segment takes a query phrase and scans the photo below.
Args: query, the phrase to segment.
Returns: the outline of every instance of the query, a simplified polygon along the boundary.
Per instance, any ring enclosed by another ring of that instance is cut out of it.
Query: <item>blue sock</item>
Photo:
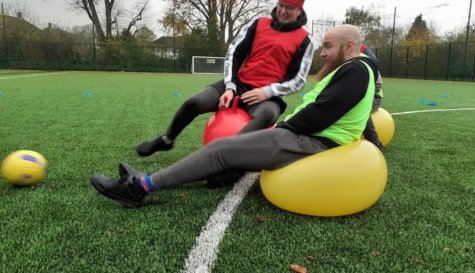
[[[152,182],[150,176],[144,176],[140,178],[140,184],[141,186],[147,193],[156,191],[156,188]]]

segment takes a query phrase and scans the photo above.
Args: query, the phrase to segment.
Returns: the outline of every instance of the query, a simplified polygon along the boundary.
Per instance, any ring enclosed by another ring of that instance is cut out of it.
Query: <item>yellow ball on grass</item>
[[[11,184],[17,186],[31,186],[36,184],[40,182],[45,178],[46,174],[46,169],[47,161],[44,156],[37,152],[29,150],[20,150],[12,153],[7,156],[2,162],[0,169],[1,172],[6,181]]]

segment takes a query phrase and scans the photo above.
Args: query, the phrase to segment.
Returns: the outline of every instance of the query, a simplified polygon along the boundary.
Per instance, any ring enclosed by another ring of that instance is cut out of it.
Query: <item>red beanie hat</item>
[[[298,8],[303,9],[304,1],[305,0],[280,0],[280,2],[285,3],[290,5],[300,7]]]

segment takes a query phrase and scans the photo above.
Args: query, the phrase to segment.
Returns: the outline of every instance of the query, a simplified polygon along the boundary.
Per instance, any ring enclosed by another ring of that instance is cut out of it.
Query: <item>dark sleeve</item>
[[[378,60],[375,54],[372,50],[372,49],[368,47],[369,48],[367,48],[362,52],[366,55],[371,58],[372,61],[376,64],[378,64]]]
[[[308,35],[302,42],[297,49],[292,58],[287,68],[286,74],[283,81],[281,82],[289,81],[297,76],[298,72],[302,69],[302,63],[310,63],[311,65],[313,54],[306,54],[308,46],[311,45],[313,51],[313,46],[311,43],[310,37]]]
[[[231,68],[229,70],[225,68],[225,83],[230,81],[234,83],[238,83],[238,72],[243,63],[250,53],[255,36],[259,19],[256,19],[253,23],[249,25],[246,29],[242,30],[231,44],[228,49],[226,58],[227,66]]]
[[[322,131],[330,126],[342,117],[364,98],[368,87],[369,80],[367,68],[359,61],[352,61],[337,71],[330,82],[317,97],[315,102],[309,104],[303,109],[286,122],[279,123],[278,127],[285,128],[300,134],[310,135]]]

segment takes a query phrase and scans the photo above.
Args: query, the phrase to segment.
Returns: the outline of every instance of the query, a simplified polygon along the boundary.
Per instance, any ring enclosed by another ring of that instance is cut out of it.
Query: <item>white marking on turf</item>
[[[475,110],[475,108],[460,108],[458,109],[439,109],[425,110],[411,111],[395,113],[390,114],[394,116],[397,115],[414,114],[419,113],[434,112],[438,112],[455,111],[471,111]]]
[[[227,228],[232,219],[237,208],[259,175],[259,173],[254,172],[252,173],[247,173],[233,188],[220,203],[203,228],[200,235],[197,239],[195,244],[192,248],[186,261],[182,273],[210,273],[213,268],[218,255],[218,250],[219,244],[222,239]]]
[[[62,72],[46,73],[32,74],[26,75],[8,76],[4,77],[0,77],[0,80],[7,79],[13,79],[18,78],[31,77],[47,75],[54,75],[70,73],[73,71],[65,71],[67,72]]]

